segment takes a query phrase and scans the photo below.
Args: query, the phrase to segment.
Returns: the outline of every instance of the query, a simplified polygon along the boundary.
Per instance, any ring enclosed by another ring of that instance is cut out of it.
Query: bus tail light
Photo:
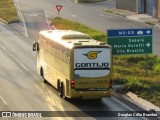
[[[112,88],[112,79],[110,79],[109,82],[109,88]]]
[[[71,89],[74,89],[75,85],[75,81],[73,80],[71,80]]]

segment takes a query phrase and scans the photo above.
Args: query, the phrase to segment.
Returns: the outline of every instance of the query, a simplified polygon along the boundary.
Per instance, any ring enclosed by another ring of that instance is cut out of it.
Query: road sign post
[[[58,19],[60,17],[59,13],[63,6],[61,5],[56,5],[56,8],[58,12]]]
[[[112,49],[113,55],[133,54],[146,54],[146,76],[148,76],[148,54],[151,53],[152,53],[152,29],[120,29],[116,30],[109,30],[107,31],[108,37],[108,44],[112,46]]]
[[[146,76],[148,76],[148,54],[146,54]]]

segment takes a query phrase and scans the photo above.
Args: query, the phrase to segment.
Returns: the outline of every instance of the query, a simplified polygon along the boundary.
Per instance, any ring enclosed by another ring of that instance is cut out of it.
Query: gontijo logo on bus
[[[90,51],[86,54],[82,54],[88,57],[88,59],[96,59],[98,54],[103,51]]]
[[[80,62],[80,61],[75,63],[75,70],[101,70],[99,69],[103,70],[107,70],[106,69],[110,70],[109,65],[109,63],[105,61],[104,63],[102,59],[104,58],[101,59],[102,55],[99,57],[97,57],[100,52],[103,52],[101,51],[90,51],[86,54],[82,54],[82,55],[87,56],[88,59],[93,59],[91,60],[98,58],[100,59],[96,62],[90,62],[92,61],[88,62],[90,61],[86,62]]]

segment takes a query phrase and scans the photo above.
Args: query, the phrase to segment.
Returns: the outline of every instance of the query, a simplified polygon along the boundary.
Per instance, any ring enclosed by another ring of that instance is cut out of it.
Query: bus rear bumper
[[[99,99],[105,97],[111,97],[112,93],[112,90],[110,89],[107,91],[76,91],[72,92],[72,95],[71,93],[70,98],[74,98],[89,99]]]

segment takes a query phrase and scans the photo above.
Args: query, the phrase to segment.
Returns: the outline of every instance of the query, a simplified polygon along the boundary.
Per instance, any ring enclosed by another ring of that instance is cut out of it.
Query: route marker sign
[[[108,44],[112,46],[112,49],[113,55],[128,54],[145,54],[152,53],[152,29],[119,29],[115,30],[109,30],[107,31],[108,37]]]

